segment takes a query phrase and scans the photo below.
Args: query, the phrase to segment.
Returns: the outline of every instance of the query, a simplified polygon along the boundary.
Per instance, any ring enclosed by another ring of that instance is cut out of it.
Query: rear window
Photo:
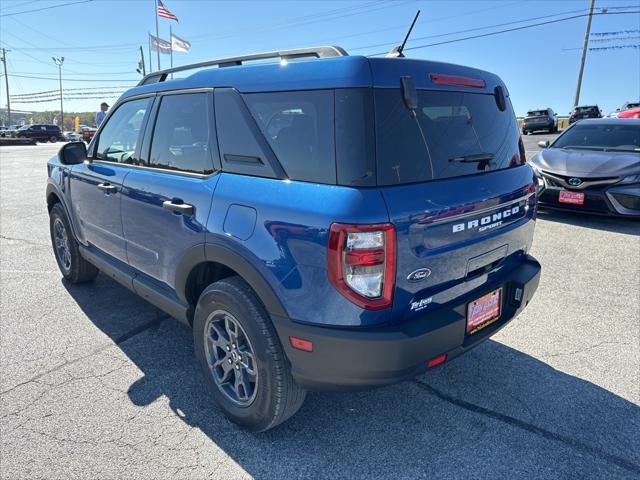
[[[547,115],[547,111],[545,110],[539,110],[535,111],[531,111],[527,112],[527,116],[543,116]]]
[[[551,147],[558,148],[582,150],[614,151],[633,152],[640,152],[640,125],[599,124],[577,123],[557,139]]]
[[[598,108],[593,106],[588,106],[584,107],[577,107],[575,111],[578,113],[589,113],[598,112]]]
[[[418,90],[418,106],[415,119],[406,107],[400,89],[375,89],[376,147],[378,185],[393,185],[456,177],[506,168],[520,164],[519,133],[512,108],[508,100],[506,110],[500,112],[494,95],[446,91]]]

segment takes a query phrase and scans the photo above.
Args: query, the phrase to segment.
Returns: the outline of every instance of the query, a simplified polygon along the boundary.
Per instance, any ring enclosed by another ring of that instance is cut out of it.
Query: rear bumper
[[[374,328],[344,329],[320,327],[297,323],[285,318],[274,318],[274,324],[292,367],[292,374],[298,383],[311,390],[337,390],[358,389],[394,383],[416,376],[428,369],[427,361],[446,353],[447,361],[469,350],[489,338],[507,324],[525,308],[535,293],[539,282],[541,266],[533,257],[527,257],[523,263],[500,280],[486,285],[426,315],[398,325]],[[501,319],[472,335],[466,335],[466,312],[468,303],[500,287],[504,293]],[[289,341],[291,336],[313,341],[313,352],[308,352],[294,349]]]
[[[549,122],[547,123],[543,123],[523,124],[522,131],[525,132],[531,132],[545,130],[553,129],[554,128],[554,124],[553,122]]]

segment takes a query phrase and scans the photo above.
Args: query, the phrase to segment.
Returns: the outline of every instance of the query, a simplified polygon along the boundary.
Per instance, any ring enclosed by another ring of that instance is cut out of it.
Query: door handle
[[[168,200],[163,202],[163,208],[167,209],[175,213],[190,216],[193,214],[193,206],[188,204],[180,203],[174,203],[170,200]]]
[[[97,185],[97,188],[104,192],[108,194],[115,193],[116,193],[117,189],[117,187],[112,185],[107,182],[105,183],[101,183]]]

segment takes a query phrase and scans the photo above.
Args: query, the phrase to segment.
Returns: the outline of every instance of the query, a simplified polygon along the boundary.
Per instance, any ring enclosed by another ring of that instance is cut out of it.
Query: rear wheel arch
[[[193,247],[186,252],[177,268],[176,275],[175,290],[178,297],[181,301],[189,305],[192,313],[200,295],[209,285],[219,280],[232,276],[237,276],[243,279],[252,289],[256,294],[269,314],[283,317],[287,316],[286,310],[270,285],[257,268],[235,251],[225,246],[209,244],[202,244]]]
[[[47,194],[46,198],[48,211],[51,212],[52,209],[56,203],[61,203],[61,200],[57,193],[53,191],[48,191]]]

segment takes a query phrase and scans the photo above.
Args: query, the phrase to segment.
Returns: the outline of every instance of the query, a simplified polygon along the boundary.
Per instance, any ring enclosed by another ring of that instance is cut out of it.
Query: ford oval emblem
[[[568,179],[567,183],[572,186],[577,186],[581,184],[582,182],[581,178],[573,177]]]
[[[422,268],[412,272],[407,276],[407,280],[411,282],[417,282],[421,281],[425,279],[431,275],[431,270],[428,268]]]

